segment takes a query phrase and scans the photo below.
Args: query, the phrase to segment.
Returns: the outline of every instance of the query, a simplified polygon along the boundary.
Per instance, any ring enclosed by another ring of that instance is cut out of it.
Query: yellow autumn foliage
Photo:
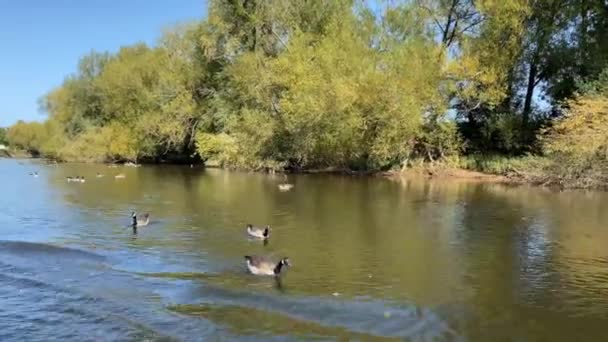
[[[564,117],[556,122],[549,131],[545,139],[545,151],[551,155],[557,155],[574,160],[586,160],[593,159],[599,162],[604,162],[608,161],[608,97],[596,96],[585,96],[580,98],[572,100],[568,103],[569,109]]]

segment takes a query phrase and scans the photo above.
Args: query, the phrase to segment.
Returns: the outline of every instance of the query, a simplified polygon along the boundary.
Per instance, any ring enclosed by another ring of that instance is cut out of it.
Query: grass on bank
[[[465,170],[490,175],[503,176],[506,180],[516,183],[524,183],[562,188],[597,189],[608,189],[608,163],[602,162],[596,158],[573,160],[569,158],[560,158],[530,155],[524,156],[475,155],[448,158],[431,163],[420,161],[411,162],[403,171],[414,170],[422,171],[426,174],[433,175],[441,175],[455,178],[459,177],[458,170]],[[462,174],[463,178],[471,175]]]

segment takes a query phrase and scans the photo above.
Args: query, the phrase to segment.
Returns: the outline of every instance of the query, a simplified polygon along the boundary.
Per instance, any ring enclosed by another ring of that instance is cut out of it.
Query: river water
[[[265,341],[280,340],[537,341],[608,340],[608,194],[599,192],[555,192],[547,189],[452,181],[394,180],[376,178],[320,175],[272,175],[172,166],[119,167],[79,164],[46,165],[40,162],[0,159],[1,190],[0,203],[0,341],[192,341],[225,340]],[[266,255],[274,258],[289,257],[292,265],[278,282],[271,278],[249,275],[246,270],[243,255]],[[246,238],[245,224],[270,225],[273,231],[267,244]],[[134,234],[129,225],[131,211],[151,213],[151,223]],[[67,176],[85,176],[86,183],[66,183]],[[280,192],[277,185],[288,181],[296,186],[290,191]],[[125,173],[125,179],[114,179],[117,173]]]

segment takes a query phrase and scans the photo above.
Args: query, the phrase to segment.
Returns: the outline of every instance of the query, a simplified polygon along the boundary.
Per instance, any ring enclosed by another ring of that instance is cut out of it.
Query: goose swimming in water
[[[260,228],[253,227],[253,225],[251,224],[247,224],[247,234],[251,236],[260,239],[268,239],[271,231],[270,226],[267,225],[264,229]]]
[[[273,276],[278,277],[285,268],[283,267],[290,267],[291,265],[287,257],[282,258],[279,262],[275,262],[270,259],[266,257],[258,256],[245,256],[246,264],[249,271],[250,272],[255,275],[260,275]]]
[[[123,174],[118,174],[113,177],[116,179],[124,179],[126,176]]]
[[[279,184],[278,187],[280,191],[288,191],[290,190],[295,186],[292,184],[285,183],[287,184]]]
[[[132,225],[134,228],[139,227],[143,227],[148,225],[150,221],[149,220],[149,215],[148,213],[144,214],[144,220],[142,221],[138,220],[137,216],[135,212],[132,212]]]
[[[98,172],[96,175],[97,179],[98,178],[104,177],[104,175]]]

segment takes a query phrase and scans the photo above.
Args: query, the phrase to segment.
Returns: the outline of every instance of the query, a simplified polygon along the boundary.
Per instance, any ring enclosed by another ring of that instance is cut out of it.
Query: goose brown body
[[[249,236],[260,239],[265,239],[269,238],[270,232],[270,226],[267,225],[265,228],[257,228],[250,224],[248,224],[247,227],[247,232]]]
[[[287,257],[281,259],[280,261],[276,262],[265,256],[253,256],[245,256],[246,264],[248,269],[252,274],[256,275],[279,276],[285,267],[291,266]]]
[[[148,225],[150,221],[149,219],[149,215],[148,213],[144,214],[144,219],[143,221],[139,220],[135,212],[133,212],[132,215],[132,226],[135,227],[143,227]]]

